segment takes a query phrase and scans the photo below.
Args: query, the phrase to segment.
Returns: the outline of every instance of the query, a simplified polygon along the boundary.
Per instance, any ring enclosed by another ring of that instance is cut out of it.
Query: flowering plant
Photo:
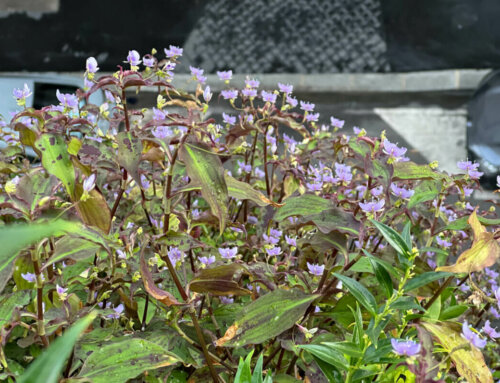
[[[46,382],[64,381],[122,382],[130,381],[225,382],[455,382],[461,377],[471,382],[493,382],[491,367],[498,368],[498,332],[491,323],[500,316],[498,274],[492,267],[500,254],[494,201],[484,213],[468,201],[480,175],[475,164],[459,162],[463,174],[450,175],[436,170],[436,165],[418,165],[405,158],[406,150],[384,137],[367,137],[365,131],[354,126],[354,134],[344,133],[344,121],[331,116],[329,125],[322,125],[314,104],[294,98],[292,84],[277,84],[278,89],[259,89],[259,80],[248,79],[243,90],[232,85],[232,71],[217,72],[226,89],[214,96],[202,69],[190,67],[197,89],[193,95],[173,87],[172,78],[183,49],[170,46],[160,58],[155,50],[143,57],[132,49],[116,73],[99,77],[97,60],[86,60],[85,88],[73,95],[56,92],[60,103],[35,110],[24,105],[30,89],[14,90],[18,105],[25,106],[8,124],[19,136],[1,153],[0,236],[0,377],[8,381],[27,381],[34,376]],[[157,104],[137,111],[127,104],[127,91],[157,91]],[[234,108],[233,115],[211,116],[210,103],[220,102]],[[101,106],[88,103],[90,94],[103,91],[107,99]],[[31,148],[38,158],[27,158],[26,149]]]

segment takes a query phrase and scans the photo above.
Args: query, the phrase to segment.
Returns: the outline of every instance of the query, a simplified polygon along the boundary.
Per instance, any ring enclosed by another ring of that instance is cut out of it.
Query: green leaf
[[[448,180],[450,177],[442,173],[437,172],[431,169],[430,165],[417,165],[416,163],[409,161],[404,162],[397,162],[393,164],[394,170],[393,179],[400,180],[407,180],[430,179],[437,179],[439,180],[444,179]]]
[[[142,149],[142,143],[140,139],[136,137],[130,132],[119,132],[116,137],[118,148],[117,157],[117,161],[119,165],[126,169],[139,186],[142,184],[139,175],[138,170],[141,159]]]
[[[103,195],[96,189],[91,190],[89,194],[89,198],[84,201],[80,199],[83,193],[83,189],[82,185],[78,184],[75,189],[76,198],[80,201],[76,205],[76,209],[80,217],[84,223],[90,226],[97,227],[105,233],[109,232],[111,225],[111,211]]]
[[[17,381],[19,383],[55,383],[59,381],[59,376],[66,363],[66,361],[73,349],[73,347],[81,333],[91,324],[95,317],[95,314],[88,314],[85,318],[81,319],[73,325],[65,332],[63,336],[55,340],[48,349],[31,364],[26,371]]]
[[[263,363],[263,353],[261,353],[254,368],[254,370],[252,376],[251,383],[263,383],[262,375]]]
[[[369,219],[381,233],[389,244],[401,255],[407,258],[411,254],[411,250],[406,243],[406,242],[395,230],[384,224],[376,221],[372,219]]]
[[[428,307],[424,317],[433,321],[437,321],[439,317],[441,312],[441,301],[442,303],[441,295],[439,295],[437,299],[434,301],[430,307]]]
[[[394,309],[398,309],[399,310],[404,311],[412,309],[419,310],[423,312],[425,312],[425,310],[422,306],[417,303],[415,297],[409,296],[402,296],[392,303],[390,307]]]
[[[434,281],[454,275],[453,273],[443,272],[438,272],[432,271],[430,272],[425,272],[411,279],[407,282],[403,288],[405,292],[408,292],[418,288],[426,285]]]
[[[281,204],[279,204],[267,198],[267,197],[257,190],[256,190],[248,183],[239,181],[232,177],[227,174],[226,173],[224,177],[226,182],[229,196],[241,200],[250,200],[254,202],[259,206],[263,207],[269,205],[276,207],[284,206]]]
[[[441,312],[439,318],[440,321],[445,321],[451,319],[456,318],[463,314],[463,313],[469,309],[469,305],[452,305],[454,306],[444,308]]]
[[[0,227],[0,242],[2,245],[0,248],[0,271],[2,270],[17,257],[19,251],[32,244],[48,237],[61,235],[67,232],[77,232],[81,226],[75,223],[59,220],[50,222],[33,224],[19,224]]]
[[[240,358],[237,372],[235,376],[234,383],[247,383],[251,382],[252,378],[250,363],[247,356],[245,360],[245,362],[241,356]],[[249,353],[253,354],[254,349]]]
[[[58,178],[62,182],[71,198],[73,199],[75,194],[75,173],[73,165],[69,157],[65,140],[62,135],[42,134],[35,144],[35,146],[42,154],[42,165],[48,172]]]
[[[368,258],[370,262],[376,277],[378,281],[382,286],[384,291],[387,298],[391,297],[393,293],[393,285],[392,280],[387,270],[380,264],[373,260],[373,257]]]
[[[242,266],[236,263],[230,263],[232,264],[217,266],[212,268],[202,269],[194,279],[189,284],[189,289],[192,291],[202,293],[210,293],[218,296],[241,295],[251,295],[250,291],[239,286],[237,282],[233,280],[234,276],[239,272],[245,269]]]
[[[378,258],[372,255],[364,249],[362,249],[367,258],[379,264],[387,270],[390,274],[396,278],[399,278],[400,276],[397,270],[388,262],[384,260]]]
[[[50,258],[44,265],[44,268],[56,262],[69,258],[76,260],[84,259],[95,255],[97,251],[101,248],[101,246],[87,240],[79,238],[69,236],[65,236],[57,241],[55,245],[54,254]]]
[[[52,196],[54,187],[58,184],[57,178],[47,175],[42,168],[31,171],[21,178],[16,188],[16,196],[27,202],[30,207],[30,211],[34,211],[37,207],[42,198]]]
[[[325,362],[321,359],[314,355],[312,355],[315,361],[329,382],[334,383],[342,383],[344,382],[343,377],[339,370],[335,367],[330,364]]]
[[[275,212],[274,220],[280,222],[290,216],[308,216],[321,213],[323,211],[333,207],[331,201],[315,195],[313,194],[303,194],[303,195],[289,198],[285,201],[285,205]]]
[[[26,305],[30,302],[30,290],[22,290],[13,293],[9,295],[3,297],[0,301],[0,329],[9,322],[16,307],[22,307]]]
[[[349,342],[322,342],[322,344],[345,355],[356,358],[360,358],[363,357],[363,353],[355,343]]]
[[[337,369],[347,371],[349,364],[348,362],[342,353],[332,348],[325,345],[318,345],[312,344],[310,345],[298,345],[297,347],[301,348],[305,350],[327,363],[337,368]]]
[[[234,324],[230,326],[223,337],[216,341],[217,346],[234,347],[241,347],[248,344],[258,344],[278,335],[292,327],[304,314],[306,310],[313,301],[320,296],[306,294],[297,289],[289,290],[277,289],[260,297],[241,310]]]
[[[86,359],[80,372],[79,377],[92,379],[92,383],[123,383],[137,376],[145,371],[173,365],[179,361],[174,355],[160,346],[152,342],[142,339],[133,338],[107,344],[96,350]]]
[[[353,279],[337,273],[334,273],[335,277],[340,280],[343,284],[351,293],[361,305],[362,305],[374,316],[376,316],[377,310],[377,304],[375,299],[368,289],[361,284],[357,281]]]
[[[190,144],[184,143],[180,149],[180,159],[184,162],[189,177],[197,184],[201,185],[201,194],[211,208],[212,213],[219,219],[220,234],[225,230],[228,211],[228,190],[224,176],[224,170],[220,159],[216,154],[212,153],[207,146],[200,144]]]
[[[411,221],[407,221],[407,222],[404,227],[402,232],[401,235],[407,246],[410,250],[412,248],[411,229]]]
[[[337,207],[331,207],[318,213],[307,215],[300,218],[298,222],[300,225],[313,223],[322,233],[327,234],[335,230],[344,233],[358,236],[360,224],[354,218],[352,214],[348,213]]]
[[[414,194],[410,199],[408,203],[408,208],[412,208],[422,203],[433,200],[436,198],[440,191],[440,181],[431,180],[425,180],[418,185],[414,190]]]

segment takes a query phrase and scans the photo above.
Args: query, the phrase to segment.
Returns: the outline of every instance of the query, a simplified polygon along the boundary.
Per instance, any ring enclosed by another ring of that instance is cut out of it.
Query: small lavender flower
[[[253,285],[251,284],[247,284],[246,286],[248,290],[253,291]],[[255,293],[259,293],[261,288],[260,287],[257,283],[256,287],[255,291],[257,292]]]
[[[214,263],[216,259],[214,255],[210,255],[212,256],[206,257],[207,256],[199,257],[199,261],[206,267]]]
[[[393,159],[396,161],[398,161],[402,159],[407,150],[408,149],[404,147],[400,148],[395,144],[386,139],[384,139],[383,144],[383,151]]]
[[[492,316],[496,319],[500,319],[500,314],[494,307],[490,307],[490,310],[489,311]]]
[[[32,95],[32,93],[27,84],[25,82],[23,89],[13,89],[13,94],[14,98],[19,99],[24,99]]]
[[[334,117],[330,117],[331,125],[340,129],[343,128],[345,121],[343,120],[338,119]]]
[[[153,120],[157,121],[161,121],[165,119],[168,113],[164,112],[161,110],[157,108],[153,107]]]
[[[377,197],[382,194],[383,190],[383,186],[381,185],[379,186],[374,188],[370,190],[370,194],[375,197]]]
[[[232,116],[223,112],[222,114],[223,118],[223,120],[226,124],[233,125],[236,123],[236,117],[234,116]]]
[[[140,55],[136,50],[132,50],[128,52],[127,61],[132,67],[135,67],[139,65],[142,61],[140,59]]]
[[[153,57],[148,57],[144,56],[143,59],[143,63],[146,67],[150,68],[154,67],[155,63],[155,58]]]
[[[255,169],[255,176],[258,178],[263,178],[265,176],[265,172],[259,168],[257,166]]]
[[[288,95],[289,94],[293,92],[293,85],[278,83],[278,87],[280,91]]]
[[[354,126],[353,129],[353,131],[355,135],[360,135],[358,134],[362,133],[363,129],[358,128],[360,127]]]
[[[124,310],[124,306],[123,304],[119,304],[119,305],[113,308],[114,313],[110,314],[107,315],[107,318],[114,319],[119,319]]]
[[[315,107],[315,104],[303,101],[300,101],[300,109],[301,109],[307,112],[313,112]]]
[[[412,356],[416,355],[420,352],[421,348],[420,344],[414,341],[410,340],[402,341],[404,340],[398,340],[392,337],[391,343],[394,353],[401,356]]]
[[[291,96],[287,95],[286,100],[287,103],[293,108],[295,108],[298,104],[298,100],[295,98]]]
[[[497,303],[500,309],[500,287],[496,289],[494,294],[497,301]]]
[[[83,186],[84,192],[88,193],[92,190],[94,189],[95,185],[96,176],[95,173],[93,173],[83,181]]]
[[[61,104],[65,107],[69,108],[74,109],[78,108],[78,99],[75,95],[71,94],[63,94],[59,92],[59,89],[57,89],[56,94],[57,98]]]
[[[251,164],[245,164],[244,162],[237,160],[238,168],[239,166],[238,173],[238,174],[242,174],[244,172],[249,173],[252,171],[252,167]]]
[[[432,259],[428,258],[430,259],[427,259],[427,263],[431,269],[435,269],[437,267],[437,263]]]
[[[170,49],[164,48],[164,50],[166,57],[171,58],[179,56],[182,56],[183,52],[183,49],[176,46],[174,46],[170,45],[169,48]]]
[[[461,161],[457,162],[457,167],[462,170],[466,171],[470,178],[475,179],[479,179],[484,173],[478,171],[479,165],[478,163],[473,163],[470,161]]]
[[[203,75],[204,74],[204,70],[200,68],[192,67],[194,66],[189,66],[191,74],[191,75],[195,77],[199,75]]]
[[[127,257],[126,258],[126,253],[120,249],[117,249],[116,252],[118,256],[118,260],[119,259],[125,260]]]
[[[243,95],[250,98],[255,97],[257,97],[257,93],[258,94],[256,89],[248,88],[246,88],[241,91]]]
[[[372,202],[360,202],[359,204],[362,210],[366,212],[372,213],[383,210],[383,208],[385,204],[385,201],[386,200],[382,199],[377,201],[375,200],[370,201]]]
[[[248,79],[248,77],[245,81],[246,87],[251,88],[258,88],[260,84],[260,81],[255,79]]]
[[[225,100],[226,99],[233,100],[237,98],[238,94],[238,91],[236,90],[230,89],[232,90],[223,90],[222,89],[221,94]]]
[[[210,102],[211,98],[212,98],[213,94],[211,91],[211,90],[210,86],[206,86],[206,87],[203,93],[203,97],[206,103]]]
[[[342,182],[349,183],[352,179],[351,167],[347,165],[338,163],[335,163],[335,171],[336,175],[335,182]]]
[[[21,273],[21,277],[28,282],[33,283],[37,282],[36,281],[36,274],[27,272],[29,273]]]
[[[95,58],[93,57],[88,57],[86,61],[86,68],[87,72],[92,73],[96,73],[99,69],[98,64]]]
[[[270,231],[270,235],[275,237],[279,237],[278,238],[282,236],[282,231],[281,231],[277,229],[271,228]]]
[[[172,135],[171,129],[169,127],[165,126],[159,126],[152,130],[152,134],[155,138],[160,139],[164,139]]]
[[[291,246],[297,247],[296,239],[298,238],[294,237],[289,237],[286,235],[285,234],[285,239],[287,244]]]
[[[277,247],[277,246],[270,249],[266,249],[267,254],[270,256],[276,256],[280,254],[281,252],[281,247]]]
[[[279,240],[279,238],[277,238],[271,235],[269,237],[268,235],[264,233],[263,236],[264,241],[269,244],[275,245],[278,244]]]
[[[451,246],[452,244],[452,243],[441,237],[437,236],[436,238],[436,242],[441,246],[444,248],[447,248]]]
[[[313,192],[322,190],[323,184],[323,182],[321,181],[313,181],[315,182],[306,183],[306,187],[309,191],[313,191]]]
[[[233,74],[232,70],[227,70],[229,71],[218,71],[216,72],[220,80],[225,81],[229,82],[227,81],[231,80]]]
[[[218,248],[219,254],[220,254],[222,258],[230,260],[230,259],[235,258],[238,252],[238,247],[234,247],[230,248]]]
[[[219,298],[221,302],[221,303],[226,304],[230,304],[234,303],[234,298],[227,297],[223,296],[219,296]]]
[[[412,197],[414,193],[414,192],[415,191],[406,189],[403,187],[398,187],[397,184],[393,183],[391,185],[391,190],[393,193],[395,195],[403,199],[408,199]]]
[[[305,119],[309,122],[317,122],[319,118],[320,114],[321,113],[310,113],[312,114],[308,114]]]
[[[271,92],[267,92],[263,90],[262,92],[261,90],[261,95],[263,100],[267,102],[274,103],[276,102],[277,96],[277,95]]]
[[[496,329],[491,327],[490,322],[488,319],[482,329],[490,338],[495,339],[500,337],[500,333],[496,331]]]
[[[64,288],[60,286],[57,283],[56,287],[56,291],[59,296],[61,300],[65,300],[67,296],[67,292],[68,288]]]
[[[487,342],[485,339],[481,339],[477,333],[471,330],[466,320],[463,324],[462,327],[462,337],[464,338],[477,348],[484,348]]]
[[[148,189],[150,185],[150,183],[147,178],[143,173],[140,178],[141,182],[141,185],[143,189]]]
[[[313,275],[317,276],[321,276],[323,274],[325,266],[324,265],[314,264],[310,264],[308,261],[307,263],[308,271]]]
[[[247,221],[250,224],[257,224],[258,222],[258,221],[257,217],[253,216],[248,216]]]
[[[178,262],[182,262],[185,256],[184,252],[183,252],[176,247],[170,247],[170,248],[167,253],[168,256],[170,260],[174,267],[175,267]]]

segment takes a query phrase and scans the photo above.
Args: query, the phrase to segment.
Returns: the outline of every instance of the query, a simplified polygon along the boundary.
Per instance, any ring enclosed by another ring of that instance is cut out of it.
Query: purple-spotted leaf
[[[141,182],[138,170],[141,159],[142,149],[143,149],[141,140],[133,135],[131,132],[121,132],[117,134],[116,138],[118,146],[117,161],[119,165],[126,169],[139,186]]]
[[[397,162],[393,164],[394,169],[393,178],[395,180],[408,180],[431,179],[443,179],[447,180],[451,178],[443,173],[434,171],[429,165],[419,165],[415,163],[410,161],[404,162]]]
[[[188,175],[195,184],[201,185],[201,193],[203,197],[209,205],[213,214],[219,219],[219,225],[220,233],[222,233],[226,225],[228,210],[228,188],[224,176],[224,170],[220,158],[215,154],[211,152],[209,147],[200,143],[184,143],[180,149],[180,158],[184,163],[186,167]]]
[[[447,350],[451,359],[456,366],[458,373],[470,383],[493,383],[493,378],[491,373],[485,363],[483,355],[480,350],[473,346],[465,339],[461,335],[461,325],[448,322],[440,322],[434,323],[422,322],[422,326],[434,336],[437,341]]]
[[[190,283],[188,288],[192,291],[202,293],[210,293],[218,296],[241,295],[248,295],[252,293],[250,291],[239,286],[237,282],[233,280],[236,274],[241,274],[241,271],[244,271],[244,267],[233,262],[232,264],[219,266],[201,270],[195,278]]]
[[[239,313],[234,324],[230,326],[223,337],[217,340],[217,346],[234,347],[240,347],[250,344],[259,344],[282,333],[290,328],[302,317],[309,306],[320,295],[314,295],[306,294],[300,290],[296,289],[290,290],[277,289],[262,296],[242,309]]]
[[[53,255],[47,260],[43,267],[44,269],[50,265],[68,258],[75,260],[85,259],[91,256],[94,256],[101,246],[93,242],[83,239],[66,235],[56,242]]]
[[[56,177],[62,182],[71,198],[75,198],[75,173],[74,168],[69,156],[66,143],[63,136],[50,134],[43,134],[35,143],[35,147],[42,153],[42,164],[46,171]]]
[[[82,185],[78,184],[75,189],[76,200],[78,201],[76,204],[76,209],[82,221],[87,225],[99,228],[105,233],[109,232],[111,225],[111,212],[104,197],[99,191],[94,188],[88,193],[89,197],[85,200],[80,200],[83,193],[83,189]]]
[[[479,221],[475,210],[470,216],[468,221],[473,230],[474,236],[472,247],[461,254],[454,265],[438,267],[435,271],[441,271],[457,273],[469,273],[482,270],[493,265],[500,256],[500,246],[494,237],[494,233],[487,232],[486,229]]]

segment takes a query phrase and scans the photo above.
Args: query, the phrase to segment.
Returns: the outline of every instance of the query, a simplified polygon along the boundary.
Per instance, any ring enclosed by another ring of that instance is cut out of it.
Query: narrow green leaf
[[[259,191],[255,189],[248,183],[239,181],[232,177],[227,174],[224,175],[227,186],[229,196],[241,200],[250,200],[254,202],[259,206],[263,207],[264,206],[271,205],[275,207],[284,206],[281,204],[279,204],[269,199]]]
[[[362,249],[362,250],[367,257],[368,258],[379,264],[387,270],[393,277],[397,278],[401,277],[400,276],[397,270],[388,262],[384,260],[378,258],[372,255],[364,249]]]
[[[241,347],[248,344],[259,344],[266,340],[278,335],[292,327],[304,314],[306,310],[313,301],[320,296],[306,294],[297,289],[289,290],[277,289],[260,297],[241,310],[234,324],[228,328],[225,335],[216,342],[217,346],[234,347]]]
[[[451,178],[443,173],[436,172],[428,165],[419,165],[415,163],[410,161],[404,162],[397,162],[393,164],[394,170],[393,179],[400,180],[407,180],[430,179],[445,179],[447,180]]]
[[[429,272],[425,272],[411,279],[407,282],[403,288],[405,292],[408,292],[423,286],[427,285],[427,284],[440,279],[448,277],[453,275],[453,273],[443,272],[438,272],[433,271]]]
[[[67,150],[67,145],[62,135],[42,134],[35,143],[35,147],[42,153],[42,164],[48,173],[53,175],[61,181],[65,187],[69,195],[74,199],[75,185],[75,171]]]
[[[55,246],[54,253],[44,265],[44,268],[52,264],[63,260],[69,258],[76,260],[84,259],[94,255],[102,247],[94,243],[81,238],[77,238],[69,236],[65,236],[56,242]]]
[[[251,383],[263,383],[262,373],[263,365],[263,353],[261,353],[254,368],[254,370],[252,376]]]
[[[443,308],[440,314],[439,319],[440,321],[444,321],[459,317],[460,316],[466,311],[469,309],[469,305],[454,305],[450,307]]]
[[[337,273],[334,274],[352,294],[360,304],[364,306],[373,316],[376,316],[377,310],[377,303],[374,297],[367,288],[357,281],[353,279]]]
[[[414,194],[410,199],[408,203],[408,208],[412,208],[422,203],[433,200],[436,198],[440,191],[440,182],[433,180],[425,180],[418,185],[414,190]]]
[[[45,238],[64,234],[66,232],[77,232],[81,226],[75,223],[59,220],[46,223],[30,224],[19,224],[0,227],[0,242],[2,245],[0,248],[0,271],[2,270],[17,257],[19,251],[32,244]]]
[[[419,310],[425,313],[425,309],[420,305],[416,302],[416,298],[411,296],[402,296],[395,301],[391,304],[391,308],[396,309],[403,311],[409,310],[412,309]]]
[[[313,194],[305,194],[295,197],[291,197],[286,200],[284,206],[277,210],[274,216],[274,220],[280,222],[290,216],[309,216],[313,214],[318,214],[325,210],[333,207],[331,201],[315,195]]]
[[[351,357],[358,358],[359,358],[363,357],[363,353],[355,343],[349,342],[322,342],[322,344],[330,348],[340,352]]]
[[[373,260],[373,256],[372,258],[368,258],[370,262],[376,277],[378,281],[381,285],[384,291],[387,298],[391,297],[393,293],[393,283],[391,278],[387,270],[380,264]]]
[[[26,371],[17,381],[19,383],[55,383],[59,381],[59,376],[66,363],[66,361],[73,349],[73,347],[81,333],[92,323],[96,315],[92,313],[77,322],[66,331],[63,336],[55,340],[53,344],[39,357],[31,364]]]
[[[184,143],[179,150],[180,158],[184,163],[189,177],[197,184],[201,185],[201,194],[211,208],[212,213],[219,219],[220,234],[225,230],[228,211],[228,190],[224,175],[224,170],[220,158],[215,154],[211,152],[209,148],[201,144],[190,144]]]
[[[381,233],[389,244],[402,256],[407,257],[411,254],[411,250],[404,239],[393,229],[386,225],[382,223],[376,221],[372,219],[369,219]]]
[[[250,363],[251,357],[253,353],[253,349],[249,354],[245,359],[245,361],[241,356],[240,358],[237,372],[235,376],[234,383],[247,383],[251,382],[252,378],[251,368]]]
[[[410,250],[412,248],[411,229],[411,221],[407,221],[407,222],[404,227],[401,235],[407,246]]]
[[[0,328],[2,328],[5,324],[9,322],[16,307],[22,307],[26,305],[30,302],[30,290],[21,290],[6,296],[3,296],[0,302]]]
[[[344,382],[343,377],[339,370],[334,366],[326,362],[314,355],[312,355],[315,361],[323,373],[330,383],[342,383]]]
[[[298,345],[298,347],[303,349],[327,363],[337,368],[337,369],[347,371],[349,364],[348,362],[341,352],[324,345],[318,345],[312,344],[310,345]]]

